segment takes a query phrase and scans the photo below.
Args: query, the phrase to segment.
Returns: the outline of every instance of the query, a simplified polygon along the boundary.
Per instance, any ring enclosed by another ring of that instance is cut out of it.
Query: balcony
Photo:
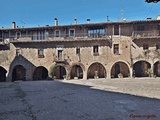
[[[6,38],[9,38],[10,42],[34,42],[49,41],[77,41],[92,40],[108,40],[112,39],[108,36],[104,34],[93,34],[77,33],[79,34],[75,34],[71,36],[72,35],[66,34],[61,34],[57,35],[53,34],[41,35],[21,35],[17,37],[18,36],[10,36]]]
[[[134,38],[149,38],[160,37],[160,30],[154,30],[150,31],[134,31]]]

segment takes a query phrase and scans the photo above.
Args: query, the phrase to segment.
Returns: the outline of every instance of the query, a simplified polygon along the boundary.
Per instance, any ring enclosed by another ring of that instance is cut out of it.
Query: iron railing
[[[4,37],[0,39],[2,42],[5,39],[9,39],[10,42],[25,41],[33,41],[40,40],[55,41],[64,41],[65,39],[65,41],[69,40],[67,41],[74,40],[86,40],[101,39],[111,39],[110,37],[106,35],[101,33],[102,34],[94,33],[89,33],[91,34],[83,33],[80,33],[76,34],[56,34],[58,35],[54,34],[50,34],[36,35],[22,35],[8,36],[4,36]]]

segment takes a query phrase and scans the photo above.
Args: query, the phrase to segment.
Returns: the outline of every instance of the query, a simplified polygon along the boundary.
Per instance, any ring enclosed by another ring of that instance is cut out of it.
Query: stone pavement
[[[159,97],[160,85],[160,79],[136,79],[132,80],[128,79],[114,79],[112,80],[98,79],[96,80],[80,80],[64,81],[66,80],[58,81],[41,81],[5,83],[0,83],[0,120],[150,120],[160,120],[160,101]]]
[[[145,77],[147,78],[139,78],[131,79],[127,78],[121,79],[110,79],[112,80],[101,79],[81,80],[76,81],[78,80],[63,81],[63,82],[68,83],[83,85],[87,85],[91,86],[91,88],[107,91],[117,92],[121,93],[125,93],[138,96],[142,96],[152,98],[156,98],[160,99],[160,78],[149,78]]]

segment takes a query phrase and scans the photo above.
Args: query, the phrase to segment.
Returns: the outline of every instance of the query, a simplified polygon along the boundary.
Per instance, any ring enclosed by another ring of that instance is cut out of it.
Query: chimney
[[[90,24],[90,19],[87,19],[87,23]]]
[[[74,22],[75,26],[77,23],[77,19],[75,17]]]
[[[12,22],[12,28],[16,28],[16,22]]]
[[[54,22],[55,26],[58,26],[58,19],[56,18],[55,17]]]

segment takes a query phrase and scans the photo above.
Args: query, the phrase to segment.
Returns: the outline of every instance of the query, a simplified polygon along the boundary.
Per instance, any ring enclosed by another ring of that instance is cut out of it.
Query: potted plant
[[[121,73],[119,73],[118,76],[118,78],[123,78],[123,74]]]
[[[66,80],[66,75],[63,75],[64,80]]]
[[[153,75],[153,72],[151,68],[150,67],[147,71],[147,73],[149,76],[150,77],[154,76]]]

